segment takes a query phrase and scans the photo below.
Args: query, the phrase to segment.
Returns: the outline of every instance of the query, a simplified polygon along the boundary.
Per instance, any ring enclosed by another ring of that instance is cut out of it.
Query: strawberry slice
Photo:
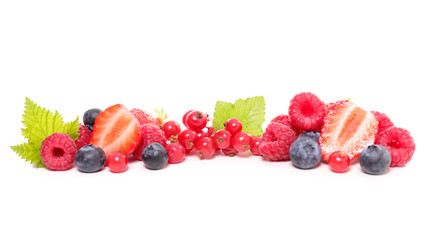
[[[364,110],[348,100],[342,100],[328,105],[329,110],[324,120],[324,124],[321,130],[321,134],[319,142],[322,152],[323,159],[327,161],[329,157],[333,152],[340,151],[347,154],[351,160],[358,156],[366,146],[374,144],[376,135],[378,130],[378,122],[373,113]]]
[[[110,153],[119,151],[126,155],[130,153],[136,148],[141,136],[140,125],[136,117],[121,104],[117,104],[108,108],[99,114],[96,119],[94,124],[93,131],[90,141],[90,144],[92,144],[100,147],[105,151],[107,158]]]

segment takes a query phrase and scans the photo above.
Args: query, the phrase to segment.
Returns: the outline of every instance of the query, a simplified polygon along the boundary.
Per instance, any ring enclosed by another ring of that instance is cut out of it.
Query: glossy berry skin
[[[243,127],[241,121],[239,119],[235,118],[231,118],[224,122],[225,129],[230,132],[232,136],[233,136],[238,133],[241,132]]]
[[[182,120],[183,125],[187,128],[188,128],[187,121],[187,117],[189,114],[190,113],[194,111],[195,110],[190,110],[188,111],[183,115]]]
[[[93,108],[86,111],[83,116],[83,122],[86,127],[87,127],[91,132],[95,123],[95,120],[96,118],[102,110],[97,108]]]
[[[238,151],[232,147],[230,147],[222,149],[223,154],[229,157],[233,157],[237,155],[238,153]]]
[[[217,148],[221,149],[228,148],[231,144],[232,136],[227,130],[223,129],[222,129],[220,130],[219,130],[214,134],[212,138]]]
[[[195,148],[201,158],[208,158],[213,156],[216,150],[216,147],[212,139],[208,137],[203,137],[197,141]]]
[[[170,143],[165,146],[166,149],[168,153],[169,158],[168,161],[169,164],[177,164],[183,162],[185,158],[185,154],[186,150],[185,149],[181,144],[176,142],[177,143]]]
[[[120,152],[112,152],[107,158],[107,164],[111,172],[118,173],[126,171],[128,164],[128,160],[127,156]]]
[[[187,127],[197,132],[203,131],[201,130],[206,127],[207,123],[207,117],[208,115],[203,113],[199,111],[193,111],[188,114],[186,120]]]
[[[184,129],[178,136],[178,142],[188,151],[192,150],[195,146],[195,143],[197,139],[197,133],[194,131],[190,129]]]
[[[305,137],[296,139],[291,145],[290,148],[290,158],[294,166],[301,169],[310,169],[318,165],[322,158],[321,154],[321,150],[319,146],[318,142],[317,142],[311,138]]]
[[[259,156],[260,155],[259,148],[260,144],[262,141],[262,137],[256,136],[258,137],[253,137],[252,147],[251,145],[250,150],[251,151],[253,155]]]
[[[162,129],[167,140],[168,138],[168,140],[172,137],[177,137],[181,130],[179,123],[173,120],[169,120],[163,124]]]
[[[359,162],[361,167],[363,171],[369,174],[376,175],[378,175],[384,173],[389,167],[391,163],[391,155],[387,148],[384,147],[379,145],[371,145],[364,149],[361,153],[359,157]]]
[[[328,164],[330,168],[333,172],[340,173],[342,173],[348,171],[351,161],[348,155],[347,155],[340,151],[336,151],[329,156]]]
[[[151,143],[152,144],[147,145],[142,154],[142,159],[146,167],[151,170],[158,170],[162,168],[167,164],[168,160],[169,159],[167,150],[160,144],[155,142]]]
[[[232,139],[232,147],[238,151],[239,152],[244,152],[250,149],[252,145],[253,141],[252,136],[246,132],[240,132],[236,134],[235,134]]]
[[[78,150],[75,156],[75,163],[77,167],[81,172],[90,173],[96,172],[100,170],[105,166],[106,160],[106,155],[104,151],[99,147],[95,145],[89,144],[90,145],[86,145]]]

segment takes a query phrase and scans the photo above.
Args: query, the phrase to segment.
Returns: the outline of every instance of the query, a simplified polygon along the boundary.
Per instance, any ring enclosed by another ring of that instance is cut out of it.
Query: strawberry
[[[110,153],[119,151],[126,155],[132,152],[136,147],[141,137],[141,127],[136,117],[121,104],[117,104],[106,109],[97,116],[90,141],[91,144],[101,147],[104,150],[107,157]]]
[[[351,160],[353,159],[361,153],[363,149],[370,145],[374,144],[376,135],[378,130],[378,122],[373,113],[364,110],[348,100],[343,100],[329,105],[328,113],[324,119],[324,124],[321,130],[321,134],[319,142],[322,152],[323,159],[327,161],[329,157],[333,152],[340,151],[349,156]]]

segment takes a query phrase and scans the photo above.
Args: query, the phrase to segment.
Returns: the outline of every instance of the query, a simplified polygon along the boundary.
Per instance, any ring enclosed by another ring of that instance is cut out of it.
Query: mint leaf
[[[64,123],[61,115],[56,110],[54,113],[37,105],[26,96],[25,105],[22,122],[25,127],[21,129],[22,135],[29,141],[19,145],[11,146],[11,149],[22,158],[38,167],[45,167],[40,156],[41,144],[44,139],[54,133],[65,133],[71,136],[75,140],[78,138],[79,124],[78,116],[73,122]]]
[[[245,99],[238,99],[234,104],[222,101],[217,101],[215,107],[215,111],[213,115],[213,120],[212,124],[215,130],[216,131],[224,128],[223,123],[232,117],[237,118],[242,122],[243,127],[243,131],[247,132],[252,135],[259,136],[263,134],[262,125],[265,120],[265,101],[263,96],[258,96]]]

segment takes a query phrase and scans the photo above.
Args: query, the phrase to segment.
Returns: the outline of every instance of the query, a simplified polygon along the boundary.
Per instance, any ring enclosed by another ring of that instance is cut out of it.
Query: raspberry
[[[327,112],[327,108],[325,104],[315,95],[311,93],[307,92],[303,92],[294,96],[290,102],[289,111],[289,116],[291,124],[298,128],[308,131],[313,130],[318,130],[322,126],[324,118]]]
[[[262,142],[260,143],[259,150],[260,154],[265,158],[272,161],[275,161],[290,160],[289,151],[291,144],[297,139],[295,132],[290,128],[282,124],[273,122],[268,125],[265,131],[262,138]]]
[[[376,144],[386,147],[389,151],[391,155],[391,167],[399,167],[403,166],[410,161],[414,153],[415,149],[415,144],[413,139],[408,131],[404,129],[395,127],[391,127],[377,135],[376,140]]]
[[[375,111],[371,111],[375,116],[378,122],[379,122],[378,129],[378,133],[376,134],[379,134],[384,131],[388,129],[389,128],[394,126],[393,122],[390,120],[386,114]]]
[[[136,149],[134,150],[132,158],[135,159],[141,160],[142,158],[142,153],[146,146],[150,144],[151,143],[156,142],[164,146],[166,145],[167,139],[166,139],[163,131],[157,126],[153,124],[145,124],[141,126],[141,130],[142,136],[140,141]]]
[[[77,151],[77,148],[74,141],[68,134],[62,133],[54,133],[42,141],[40,154],[42,161],[48,169],[53,170],[57,170],[61,171],[70,169],[74,161],[74,158]]]
[[[304,130],[299,128],[291,124],[290,119],[288,115],[281,114],[272,119],[271,122],[274,122],[283,124],[288,127],[289,127],[295,132],[297,136],[302,133],[306,131]],[[317,130],[318,132],[321,130]]]
[[[88,144],[89,144],[90,138],[92,134],[92,131],[91,131],[84,125],[80,123],[79,126],[79,136],[75,141],[76,147],[77,145],[77,150],[78,150],[84,146]]]
[[[144,111],[139,109],[133,108],[130,112],[136,117],[140,125],[149,124],[153,124],[154,122],[154,118],[149,114]]]
[[[286,125],[286,126],[291,128],[292,126],[288,115],[280,114],[282,115],[279,115],[272,119],[271,122],[281,123],[282,124]]]

